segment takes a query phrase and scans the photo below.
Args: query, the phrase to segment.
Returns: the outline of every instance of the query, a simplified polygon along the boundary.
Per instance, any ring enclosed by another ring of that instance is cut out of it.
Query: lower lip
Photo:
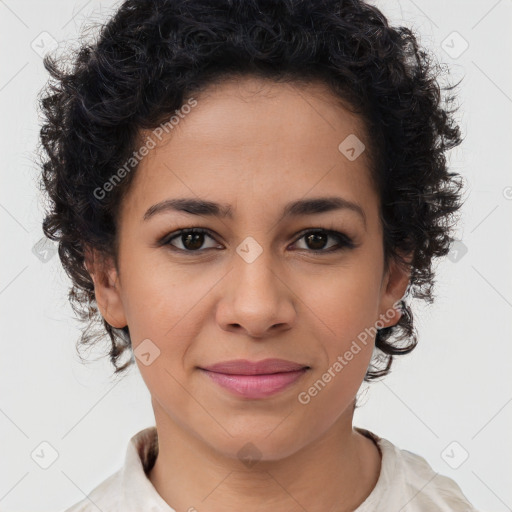
[[[255,375],[232,375],[219,373],[203,370],[214,382],[238,396],[253,399],[268,397],[277,393],[292,385],[306,373],[307,369],[306,368],[296,371],[271,374]]]

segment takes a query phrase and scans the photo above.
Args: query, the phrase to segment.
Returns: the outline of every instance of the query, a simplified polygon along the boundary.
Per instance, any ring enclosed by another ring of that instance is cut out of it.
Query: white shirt
[[[375,441],[381,453],[381,469],[377,483],[368,497],[354,512],[478,512],[468,501],[455,481],[434,471],[424,458],[412,452],[399,448],[387,440],[365,429],[354,427],[358,432]],[[93,489],[87,497],[64,511],[67,512],[140,512],[177,512],[168,505],[158,493],[147,476],[155,461],[158,450],[158,439],[156,427],[152,426],[142,430],[132,437],[127,447],[124,466]]]

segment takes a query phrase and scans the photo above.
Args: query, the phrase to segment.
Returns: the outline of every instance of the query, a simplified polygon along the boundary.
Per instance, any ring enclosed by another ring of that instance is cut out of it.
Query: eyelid
[[[327,249],[294,249],[300,251],[304,251],[314,255],[331,254],[340,252],[344,250],[357,248],[360,244],[355,242],[353,238],[345,233],[332,228],[310,227],[302,230],[295,236],[294,240],[291,244],[293,245],[303,238],[305,235],[313,233],[322,233],[328,236],[339,240],[339,243],[334,246]],[[176,230],[160,239],[156,246],[170,246],[172,251],[183,254],[200,254],[215,248],[211,247],[204,249],[199,249],[194,251],[181,249],[172,245],[170,242],[184,234],[195,233],[204,234],[208,236],[216,242],[220,244],[212,231],[207,228],[197,227],[191,227],[189,228],[183,228]]]
[[[334,238],[340,239],[344,246],[351,248],[355,248],[357,245],[351,237],[343,232],[337,230],[324,228],[308,228],[301,231],[297,236],[293,244],[297,242],[307,234],[312,233],[324,233]],[[315,251],[310,249],[309,252],[316,253],[329,253],[329,250],[321,250]]]
[[[182,228],[174,231],[166,235],[160,239],[157,245],[162,246],[171,245],[170,242],[184,234],[195,233],[203,234],[207,235],[211,238],[216,242],[219,243],[216,238],[213,234],[213,232],[206,228],[194,227],[189,228]],[[176,247],[172,246],[177,252],[199,253],[205,249],[194,251],[185,251]]]

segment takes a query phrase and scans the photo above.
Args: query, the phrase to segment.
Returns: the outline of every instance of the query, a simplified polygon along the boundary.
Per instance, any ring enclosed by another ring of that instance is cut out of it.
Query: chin
[[[281,460],[294,454],[307,444],[308,440],[304,435],[304,428],[297,425],[296,429],[284,428],[283,416],[270,421],[238,422],[235,428],[229,424],[223,424],[231,436],[222,429],[223,436],[212,438],[211,432],[202,439],[215,450],[225,456],[249,461],[246,465],[251,466],[250,461],[273,461]]]

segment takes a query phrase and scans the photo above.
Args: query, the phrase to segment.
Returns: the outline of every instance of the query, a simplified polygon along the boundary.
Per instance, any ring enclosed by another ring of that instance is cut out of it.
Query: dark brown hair
[[[110,358],[118,374],[134,362],[128,327],[114,328],[101,318],[96,305],[93,282],[84,265],[84,243],[117,259],[116,220],[120,203],[132,180],[136,167],[103,199],[94,193],[124,164],[136,147],[141,130],[155,128],[174,113],[196,91],[230,76],[256,75],[278,81],[323,81],[362,118],[370,138],[371,172],[381,197],[381,215],[386,264],[393,258],[410,268],[411,282],[401,304],[402,316],[396,325],[378,330],[376,337],[376,353],[364,379],[368,381],[388,374],[394,356],[410,352],[418,341],[407,296],[433,302],[433,259],[449,253],[453,217],[461,205],[462,178],[447,169],[445,153],[462,142],[450,109],[455,96],[442,97],[438,79],[444,71],[432,55],[420,47],[412,31],[404,27],[392,28],[380,10],[359,0],[284,0],[273,2],[259,0],[128,0],[103,24],[94,43],[84,43],[71,56],[72,66],[67,69],[57,56],[47,55],[43,63],[51,76],[39,99],[44,120],[40,133],[42,177],[40,186],[48,198],[48,208],[43,224],[44,235],[59,243],[59,257],[72,282],[69,297],[75,313],[87,324],[78,343],[91,346],[107,333],[111,341]],[[400,253],[413,254],[410,265],[401,258]],[[131,358],[120,365],[121,355],[129,354]]]

